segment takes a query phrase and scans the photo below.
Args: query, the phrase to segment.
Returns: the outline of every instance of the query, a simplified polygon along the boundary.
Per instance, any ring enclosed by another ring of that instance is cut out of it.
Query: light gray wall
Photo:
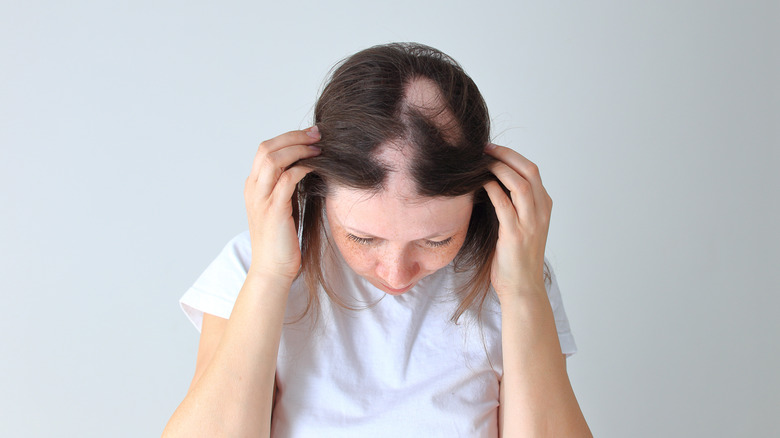
[[[4,1],[0,6],[0,280],[4,309],[0,322],[0,436],[136,437],[158,435],[185,393],[194,368],[198,334],[178,308],[177,300],[229,238],[245,228],[242,189],[257,143],[282,132],[308,126],[316,93],[332,63],[369,45],[398,40],[420,41],[442,49],[460,61],[484,92],[495,126],[496,142],[513,147],[538,163],[555,204],[547,253],[556,269],[580,352],[569,360],[570,377],[593,433],[602,437],[767,436],[780,428],[780,350],[778,346],[780,182],[779,10],[777,1],[525,2],[374,2],[324,2],[83,2]]]

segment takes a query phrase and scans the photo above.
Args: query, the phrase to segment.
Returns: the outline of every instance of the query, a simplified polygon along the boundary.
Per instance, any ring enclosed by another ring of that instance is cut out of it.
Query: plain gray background
[[[490,108],[496,142],[512,147],[537,163],[555,203],[548,247],[580,351],[568,363],[572,384],[594,434],[601,437],[769,436],[778,433],[780,407],[779,288],[780,158],[780,7],[777,1],[529,2],[321,2],[50,2],[5,0],[0,6],[0,261],[3,314],[0,318],[0,435],[10,437],[157,437],[185,393],[194,370],[198,335],[176,302],[230,238],[246,228],[242,189],[259,141],[309,125],[316,95],[331,65],[357,50],[389,41],[418,41],[437,47],[456,58],[481,88]]]

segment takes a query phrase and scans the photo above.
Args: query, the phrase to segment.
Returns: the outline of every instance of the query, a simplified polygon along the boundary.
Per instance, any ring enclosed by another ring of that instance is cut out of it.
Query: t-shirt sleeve
[[[563,303],[556,276],[551,266],[548,261],[547,265],[549,269],[550,277],[550,281],[547,285],[547,293],[554,315],[555,322],[562,352],[568,357],[577,352],[577,347],[573,336],[570,327]]]
[[[218,255],[179,300],[180,307],[199,332],[201,331],[203,314],[207,313],[227,319],[230,315],[237,297],[245,281],[251,257],[251,248],[249,232],[245,231],[231,239]]]

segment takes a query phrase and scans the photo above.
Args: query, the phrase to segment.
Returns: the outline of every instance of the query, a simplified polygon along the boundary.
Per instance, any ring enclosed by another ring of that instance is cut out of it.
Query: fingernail
[[[498,146],[495,144],[491,143],[487,143],[485,147],[485,150],[491,150],[496,148]]]
[[[321,152],[321,148],[317,147],[318,146],[309,145],[308,147],[311,151],[316,152]]]
[[[315,125],[305,130],[308,136],[309,136],[313,138],[319,138],[320,136],[319,128]]]

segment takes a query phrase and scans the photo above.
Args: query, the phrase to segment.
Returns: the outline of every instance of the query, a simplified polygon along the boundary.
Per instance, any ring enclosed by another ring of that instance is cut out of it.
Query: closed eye
[[[369,245],[373,242],[374,238],[365,238],[356,236],[348,233],[347,236],[349,239],[363,245]]]
[[[451,237],[441,241],[425,241],[428,246],[436,248],[445,246],[451,243],[452,241],[452,237]]]
[[[370,238],[360,237],[350,233],[348,233],[347,238],[356,242],[362,245],[366,245],[367,246],[372,244],[376,241],[374,238]],[[428,247],[435,248],[443,247],[451,243],[453,239],[451,237],[441,241],[433,241],[427,240],[425,243]]]

